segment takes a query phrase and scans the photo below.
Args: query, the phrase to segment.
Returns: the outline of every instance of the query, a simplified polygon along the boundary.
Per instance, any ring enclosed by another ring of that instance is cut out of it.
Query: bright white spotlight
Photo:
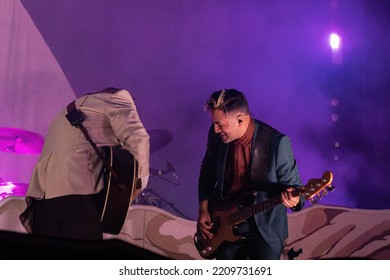
[[[329,40],[330,46],[333,50],[338,50],[340,48],[341,44],[341,40],[340,36],[335,33],[331,33],[333,34],[330,34]]]
[[[336,64],[340,64],[342,61],[342,41],[341,37],[337,34],[336,33],[332,33],[329,38],[329,41],[332,52],[332,62]]]
[[[341,40],[340,36],[334,33],[333,32],[330,36],[330,40],[329,40],[331,48],[334,50],[336,50],[340,48],[341,46]]]

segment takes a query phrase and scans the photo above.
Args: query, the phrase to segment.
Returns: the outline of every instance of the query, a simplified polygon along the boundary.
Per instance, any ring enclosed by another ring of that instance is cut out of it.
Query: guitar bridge
[[[242,228],[241,226],[245,223],[240,223],[242,224],[235,225],[232,227],[232,231],[235,236],[236,236],[241,240],[245,240],[246,238],[243,234],[242,236],[243,230],[242,232]]]

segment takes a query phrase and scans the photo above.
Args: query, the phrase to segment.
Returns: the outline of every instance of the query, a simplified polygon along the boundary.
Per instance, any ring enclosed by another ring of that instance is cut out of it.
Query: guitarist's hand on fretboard
[[[281,201],[286,207],[291,208],[295,207],[299,202],[299,196],[293,196],[291,192],[295,189],[291,187],[287,189],[283,192],[281,194]]]

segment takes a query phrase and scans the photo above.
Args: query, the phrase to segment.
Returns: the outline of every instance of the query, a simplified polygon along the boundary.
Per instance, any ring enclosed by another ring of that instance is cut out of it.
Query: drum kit
[[[3,152],[13,154],[40,154],[44,143],[44,137],[37,133],[17,128],[11,128],[5,127],[0,129],[0,152]],[[174,206],[166,201],[149,187],[143,190],[140,194],[133,202],[133,204],[145,205],[149,205],[157,207],[163,207],[165,204],[171,207],[177,212],[179,212]],[[154,153],[168,145],[172,139],[172,135],[169,131],[160,129],[154,129],[148,131],[150,138],[150,153]],[[0,201],[9,196],[25,196],[28,188],[28,184],[24,183],[5,181],[0,177]],[[172,164],[167,161],[165,170],[150,169],[150,173],[151,177],[157,177],[176,185],[180,184],[178,177]],[[173,179],[168,179],[169,174]]]
[[[0,128],[0,151],[13,154],[39,154],[42,149],[44,141],[44,137],[36,133],[29,131],[21,129],[15,128]],[[26,183],[6,182],[0,177],[0,201],[5,198],[9,196],[25,196],[28,186]]]

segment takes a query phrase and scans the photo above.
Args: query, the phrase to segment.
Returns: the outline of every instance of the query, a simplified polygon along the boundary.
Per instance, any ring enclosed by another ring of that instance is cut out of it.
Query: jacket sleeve
[[[276,157],[276,170],[278,178],[280,183],[287,186],[291,186],[297,188],[302,186],[297,164],[293,153],[290,139],[286,136],[282,136],[280,140],[277,148]],[[299,204],[292,209],[294,212],[299,210],[303,207],[304,199],[301,195]]]
[[[107,117],[109,118],[112,129],[124,148],[128,150],[133,155],[137,161],[139,166],[138,173],[138,179],[149,175],[149,153],[150,145],[149,136],[139,117],[136,106],[129,92],[125,90],[121,90],[111,95],[113,96],[107,101],[106,109]]]

